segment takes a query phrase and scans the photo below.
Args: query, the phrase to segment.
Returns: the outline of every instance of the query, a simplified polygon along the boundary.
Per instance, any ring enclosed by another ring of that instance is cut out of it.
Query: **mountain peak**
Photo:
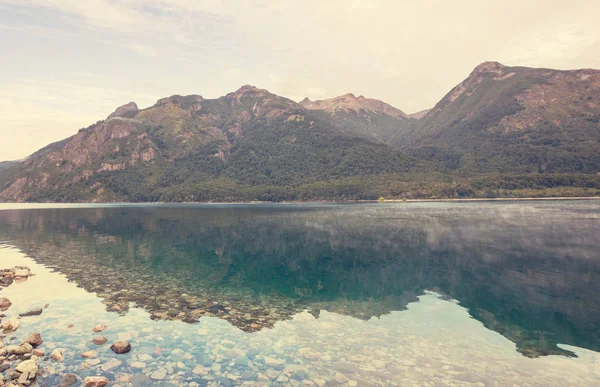
[[[251,85],[242,85],[238,90],[233,93],[236,94],[240,94],[257,93],[261,93],[268,92],[267,90],[258,88],[258,87]]]
[[[476,66],[474,70],[480,72],[503,70],[506,66],[496,61],[486,61]]]
[[[475,67],[471,74],[471,77],[477,77],[481,75],[489,73],[496,74],[496,76],[501,76],[504,72],[507,67],[498,62],[494,61],[487,61],[482,63]]]
[[[157,101],[156,105],[163,105],[169,103],[179,106],[189,105],[194,103],[201,102],[205,100],[202,96],[198,95],[189,95],[185,96],[179,95],[172,95],[172,96],[160,99]]]
[[[245,97],[262,97],[273,94],[268,91],[269,90],[259,88],[255,86],[251,85],[243,85],[237,90],[233,92],[227,94],[225,97],[234,99],[239,100]]]
[[[362,110],[379,114],[383,113],[393,117],[400,118],[398,117],[406,118],[407,116],[404,112],[382,101],[374,99],[366,98],[361,95],[357,97],[352,93],[348,93],[343,95],[329,99],[312,101],[310,99],[306,98],[300,102],[300,105],[310,110],[323,110],[333,114],[340,111],[351,111],[358,112]]]
[[[140,110],[135,102],[130,102],[126,104],[119,107],[111,114],[107,117],[107,120],[117,117],[129,117],[134,115]]]

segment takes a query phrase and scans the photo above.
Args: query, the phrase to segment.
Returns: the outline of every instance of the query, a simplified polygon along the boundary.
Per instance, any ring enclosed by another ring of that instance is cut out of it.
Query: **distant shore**
[[[14,209],[53,208],[61,208],[70,207],[74,208],[93,207],[130,206],[159,205],[163,206],[192,205],[242,205],[287,204],[356,204],[379,203],[383,204],[388,203],[423,203],[446,202],[496,202],[509,201],[513,202],[522,201],[565,201],[600,200],[600,197],[525,197],[521,198],[448,198],[426,199],[386,199],[382,201],[378,200],[340,200],[336,201],[328,200],[296,201],[287,201],[275,202],[271,201],[209,202],[108,202],[96,203],[92,202],[76,203],[45,202],[37,203],[16,203],[0,202],[0,210]]]
[[[600,200],[600,197],[525,197],[521,198],[457,198],[435,199],[387,199],[383,202],[448,202],[461,202],[484,201],[532,201],[545,200],[543,201],[552,200]]]

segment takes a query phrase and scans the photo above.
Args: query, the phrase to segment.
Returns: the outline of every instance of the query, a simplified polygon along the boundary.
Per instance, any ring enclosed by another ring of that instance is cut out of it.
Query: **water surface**
[[[28,209],[8,208],[0,212],[0,257],[5,267],[25,262],[39,275],[1,291],[23,310],[48,302],[52,305],[39,317],[26,319],[18,335],[41,331],[47,345],[66,348],[65,363],[48,363],[44,381],[56,381],[64,371],[83,376],[101,374],[124,385],[236,385],[241,384],[416,385],[470,384],[585,385],[600,384],[600,203],[593,201],[551,202],[431,203],[347,205],[219,205],[85,206]],[[99,322],[109,325],[107,346],[100,349],[100,358],[85,362],[78,354],[93,347],[91,327]],[[129,355],[113,355],[106,347],[118,338],[131,340],[134,349]]]

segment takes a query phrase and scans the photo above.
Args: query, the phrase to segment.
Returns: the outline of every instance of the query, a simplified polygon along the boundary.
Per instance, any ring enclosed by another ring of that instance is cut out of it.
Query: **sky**
[[[160,98],[176,94],[199,94],[206,98],[217,98],[247,83],[298,101],[304,98],[323,99],[349,93],[383,100],[408,113],[432,107],[453,87],[467,77],[474,67],[484,61],[498,61],[507,65],[568,69],[600,67],[600,7],[597,0],[506,0],[493,2],[477,0],[254,0],[0,0],[0,161],[23,158],[49,143],[69,136],[110,114],[118,106],[134,100],[141,108],[153,105]]]

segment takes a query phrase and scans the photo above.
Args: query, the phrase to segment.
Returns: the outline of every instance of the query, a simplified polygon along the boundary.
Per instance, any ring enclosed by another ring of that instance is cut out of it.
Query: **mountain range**
[[[41,202],[190,201],[285,200],[408,198],[443,198],[600,195],[600,71],[587,69],[568,71],[505,66],[496,62],[484,62],[431,109],[410,115],[382,101],[349,94],[326,100],[312,101],[307,98],[298,103],[250,85],[216,99],[206,99],[199,95],[173,96],[159,100],[152,106],[142,110],[133,102],[120,107],[106,118],[61,141],[48,145],[21,161],[0,163],[0,200]]]

